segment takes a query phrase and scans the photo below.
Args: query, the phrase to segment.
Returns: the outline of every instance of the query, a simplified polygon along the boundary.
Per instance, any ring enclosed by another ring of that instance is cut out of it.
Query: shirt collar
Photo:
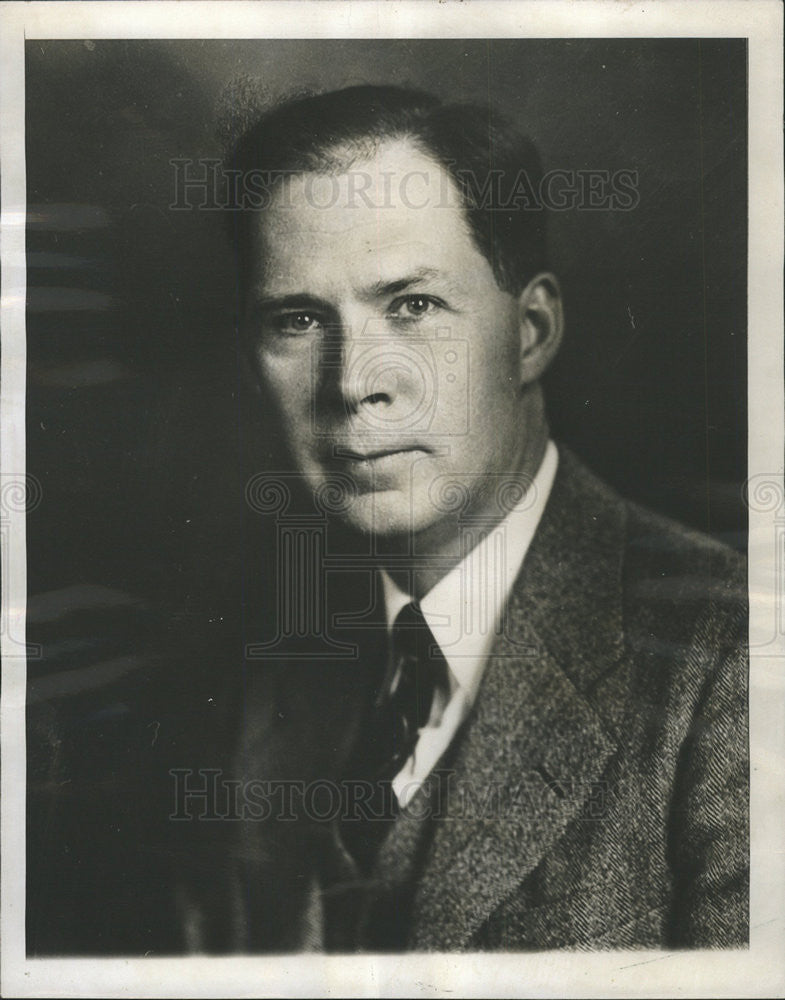
[[[480,683],[484,667],[499,629],[503,610],[537,528],[551,490],[558,463],[558,453],[554,443],[549,440],[543,459],[530,487],[510,513],[470,550],[463,560],[447,573],[420,601],[422,613],[447,661],[451,676],[451,688],[461,687],[472,700]],[[400,610],[414,598],[399,587],[384,570],[380,570],[385,602],[385,615],[390,630]]]

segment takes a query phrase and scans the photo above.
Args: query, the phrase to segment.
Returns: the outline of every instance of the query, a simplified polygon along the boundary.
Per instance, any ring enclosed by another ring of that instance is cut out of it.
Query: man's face
[[[405,140],[385,142],[372,160],[355,163],[347,173],[336,176],[305,174],[286,179],[258,220],[245,329],[262,388],[274,402],[294,465],[314,491],[337,477],[351,496],[341,516],[352,528],[386,537],[408,535],[438,545],[455,532],[455,486],[468,501],[461,514],[495,514],[500,476],[513,477],[522,467],[527,431],[523,418],[518,300],[498,287],[488,261],[475,247],[448,172]]]

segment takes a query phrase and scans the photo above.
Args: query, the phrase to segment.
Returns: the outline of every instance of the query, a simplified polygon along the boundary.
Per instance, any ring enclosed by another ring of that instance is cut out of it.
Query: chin
[[[355,498],[350,507],[340,515],[346,526],[360,533],[388,539],[404,539],[416,535],[430,527],[434,518],[432,510],[429,518],[425,512],[413,511],[410,495],[394,491],[386,491],[363,494]]]

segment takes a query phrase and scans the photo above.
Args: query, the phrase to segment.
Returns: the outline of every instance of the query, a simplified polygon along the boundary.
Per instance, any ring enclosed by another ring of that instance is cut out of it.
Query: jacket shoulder
[[[743,554],[712,538],[623,497],[611,486],[598,477],[566,448],[560,446],[560,468],[557,480],[559,494],[554,505],[559,525],[557,531],[551,531],[553,546],[561,546],[562,558],[570,559],[581,565],[583,578],[593,582],[592,604],[597,606],[602,598],[595,587],[620,588],[627,617],[639,609],[683,619],[710,610],[721,616],[729,614],[737,621],[747,613],[747,562]],[[601,577],[596,570],[598,560],[604,560],[605,572]]]
[[[624,577],[627,589],[640,599],[647,598],[670,612],[703,610],[722,616],[730,616],[735,622],[747,612],[747,563],[743,555],[720,542],[630,501],[625,501],[626,523]]]

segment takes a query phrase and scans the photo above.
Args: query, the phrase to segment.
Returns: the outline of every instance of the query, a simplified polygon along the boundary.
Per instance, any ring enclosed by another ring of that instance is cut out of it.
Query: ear
[[[539,380],[553,361],[562,340],[564,321],[561,293],[558,281],[552,273],[539,273],[529,283],[519,296],[518,303],[520,346],[520,377],[522,386]]]

